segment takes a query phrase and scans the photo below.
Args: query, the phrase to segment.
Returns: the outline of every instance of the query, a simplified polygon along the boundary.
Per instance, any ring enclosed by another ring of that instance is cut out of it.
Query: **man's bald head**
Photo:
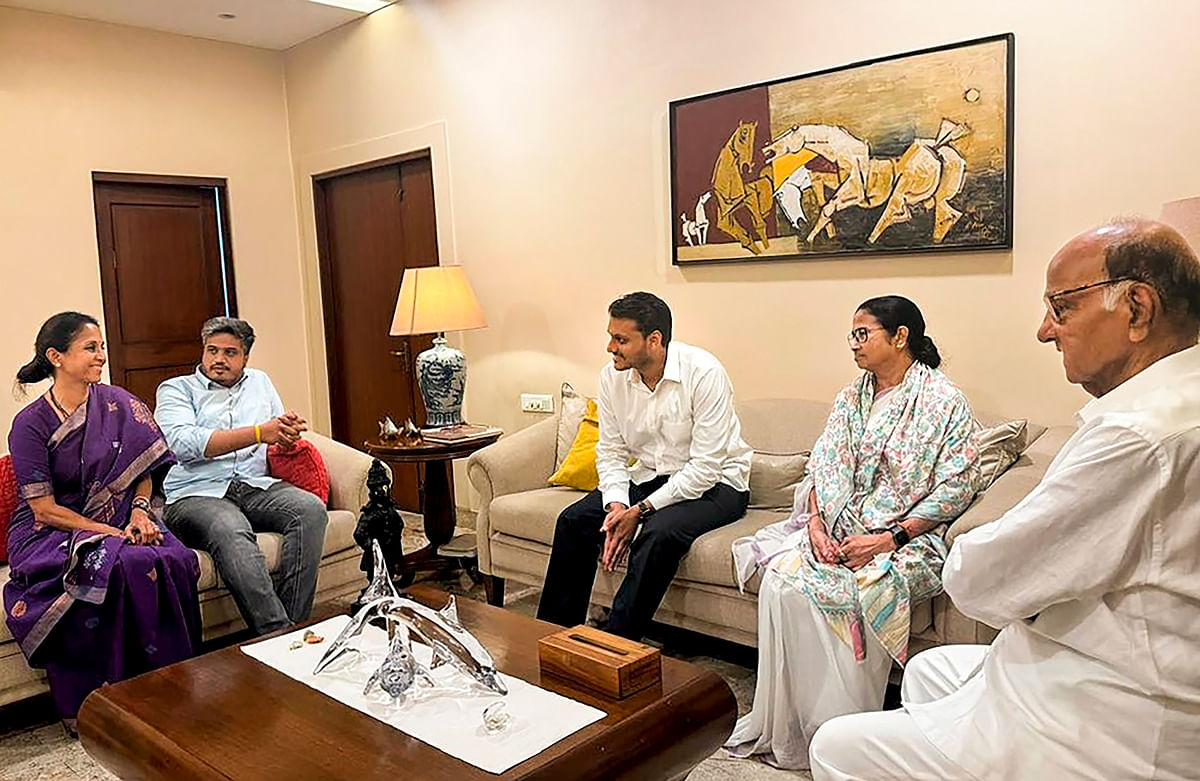
[[[1070,240],[1052,259],[1046,272],[1046,312],[1037,334],[1040,341],[1054,343],[1062,354],[1068,380],[1081,385],[1094,396],[1100,396],[1163,357],[1196,344],[1200,328],[1200,263],[1183,238],[1170,226],[1144,219],[1120,219],[1090,230]]]

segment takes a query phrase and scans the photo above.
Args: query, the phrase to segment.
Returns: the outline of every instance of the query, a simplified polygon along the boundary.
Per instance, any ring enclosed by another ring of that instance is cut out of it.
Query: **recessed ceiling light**
[[[232,13],[225,12],[223,13],[217,13],[218,18],[225,20],[231,20],[236,18],[236,14]]]
[[[367,14],[369,14],[391,4],[395,0],[309,0],[312,2]]]

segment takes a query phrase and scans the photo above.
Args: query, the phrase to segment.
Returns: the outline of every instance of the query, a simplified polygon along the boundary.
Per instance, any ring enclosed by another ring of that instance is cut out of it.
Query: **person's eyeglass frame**
[[[852,329],[847,333],[846,337],[847,341],[851,346],[865,344],[869,339],[872,332],[884,330],[888,330],[880,325],[876,327],[860,327]]]
[[[1046,309],[1050,316],[1052,321],[1062,325],[1064,312],[1058,311],[1059,301],[1068,296],[1089,290],[1103,287],[1124,282],[1141,282],[1137,278],[1129,276],[1122,276],[1103,280],[1047,294],[1043,297]]]

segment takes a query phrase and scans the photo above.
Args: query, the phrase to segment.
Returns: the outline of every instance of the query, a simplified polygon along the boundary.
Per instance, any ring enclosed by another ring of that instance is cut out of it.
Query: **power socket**
[[[522,393],[520,397],[521,405],[521,411],[526,412],[549,413],[554,413],[554,398],[552,394],[542,394]]]

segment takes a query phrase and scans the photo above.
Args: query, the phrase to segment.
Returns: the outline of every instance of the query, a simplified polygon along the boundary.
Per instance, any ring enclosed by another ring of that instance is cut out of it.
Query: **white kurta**
[[[871,778],[920,777],[948,759],[963,772],[935,776],[986,779],[1196,779],[1200,773],[1200,346],[1163,359],[1082,409],[1078,416],[1079,428],[1052,463],[1040,485],[1002,518],[959,537],[942,572],[945,589],[962,613],[1002,629],[976,672],[952,693],[929,702],[905,702],[906,713],[878,720],[876,726],[895,735],[896,757],[907,765],[883,771],[873,759]],[[829,736],[819,733],[813,748],[815,778],[857,777],[850,769],[866,744],[838,738],[876,725],[850,717],[832,722]],[[838,771],[816,770],[823,763]]]

